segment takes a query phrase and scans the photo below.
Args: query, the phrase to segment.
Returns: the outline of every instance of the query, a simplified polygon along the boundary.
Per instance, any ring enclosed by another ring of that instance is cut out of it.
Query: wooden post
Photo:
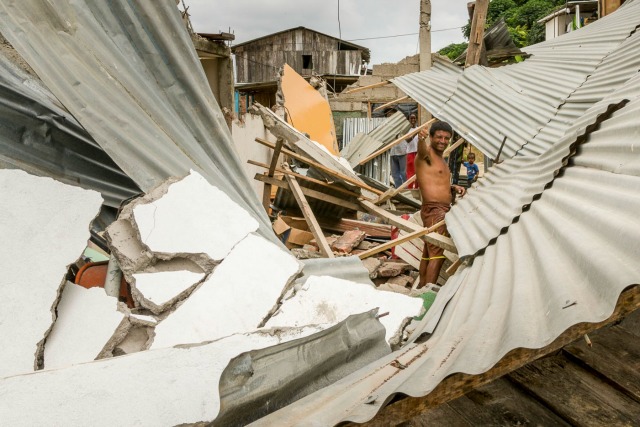
[[[444,220],[439,222],[428,228],[424,228],[413,232],[401,237],[375,247],[357,255],[361,259],[369,258],[368,257],[401,244],[408,241],[421,237],[432,232],[446,223]]]
[[[309,205],[304,194],[295,177],[288,175],[284,175],[294,196],[301,210],[310,230],[317,242],[321,253],[328,258],[333,258],[335,257]]]
[[[432,9],[431,4],[431,0],[420,0],[419,31],[419,69],[421,72],[431,69],[432,65],[431,32],[431,15]],[[423,106],[419,105],[418,123],[422,123],[431,120],[431,115]]]
[[[278,160],[282,146],[284,142],[283,138],[278,138],[273,152],[270,164],[267,175],[269,177],[273,177],[276,169]],[[269,213],[271,197],[271,190],[272,188],[270,183],[264,181],[263,192],[263,204],[268,215]]]
[[[428,127],[438,119],[433,118],[427,122],[417,127],[406,134],[388,144],[365,158],[358,163],[358,166],[362,165],[368,162],[374,158],[380,155],[389,150],[403,141],[408,138],[412,137],[418,133],[423,129]]]
[[[472,22],[466,59],[465,63],[465,67],[479,64],[481,60],[482,52],[484,45],[483,41],[484,35],[484,29],[486,22],[487,13],[489,4],[489,0],[476,0],[475,5]]]

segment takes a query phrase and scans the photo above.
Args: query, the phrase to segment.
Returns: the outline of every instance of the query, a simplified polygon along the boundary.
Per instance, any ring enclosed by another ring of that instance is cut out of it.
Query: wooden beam
[[[424,229],[418,225],[388,212],[371,202],[364,200],[360,200],[360,203],[363,209],[372,214],[385,219],[391,224],[409,233]],[[421,236],[421,239],[428,243],[430,243],[442,248],[452,253],[457,254],[457,249],[452,239],[448,237],[435,233]]]
[[[341,199],[318,191],[306,188],[301,186],[300,188],[305,196],[320,200],[343,207],[347,209],[356,210],[356,211],[360,210],[360,206],[358,204],[349,202]],[[260,174],[256,174],[253,179],[291,191],[290,187],[287,181]]]
[[[358,163],[358,166],[362,165],[368,162],[374,158],[380,155],[389,150],[403,141],[408,138],[412,137],[418,133],[423,129],[428,127],[438,119],[434,118],[427,122],[413,129],[409,132],[401,137],[393,141],[365,158]]]
[[[455,273],[462,263],[462,260],[459,258],[450,266],[445,271],[447,275],[451,276]]]
[[[384,192],[369,186],[363,182],[343,174],[305,157],[283,147],[282,149],[282,153],[307,164],[315,168],[360,188],[370,191],[378,195]],[[260,138],[255,138],[255,141],[261,144],[273,149],[276,147],[271,143],[270,142]]]
[[[406,100],[411,99],[410,96],[404,96],[400,98],[399,98],[381,105],[377,107],[373,110],[374,112],[377,111],[382,110],[385,108],[398,103],[402,102]]]
[[[364,425],[371,426],[380,426],[397,425],[441,404],[448,402],[542,357],[555,352],[574,341],[580,339],[586,334],[618,321],[634,311],[640,308],[640,286],[634,285],[621,293],[613,314],[606,320],[596,323],[580,323],[569,328],[550,344],[540,349],[532,349],[518,348],[510,351],[492,368],[486,372],[478,375],[473,375],[458,373],[445,378],[431,393],[423,397],[406,397],[381,409],[377,416]]]
[[[465,64],[465,67],[480,64],[484,43],[484,29],[486,21],[489,3],[489,0],[476,0],[475,5],[472,22]]]
[[[443,153],[443,158],[447,157],[452,151],[456,149],[465,142],[464,138],[459,138],[456,142],[448,147]]]
[[[390,199],[394,197],[404,190],[417,179],[417,175],[414,175],[406,181],[399,187],[395,189],[391,188],[381,195],[380,195],[378,199],[373,202],[377,205],[379,205]]]
[[[273,177],[276,169],[278,160],[282,146],[284,141],[282,138],[278,138],[273,152],[269,168],[268,169],[268,176]],[[271,184],[265,182],[263,188],[263,204],[268,214],[269,212],[271,197]]]
[[[335,257],[307,201],[304,194],[295,177],[288,175],[284,175],[294,196],[301,210],[309,228],[315,239],[319,247],[320,252],[325,256],[329,258],[333,258]]]
[[[383,251],[391,248],[403,243],[433,232],[436,229],[445,224],[444,220],[439,222],[428,228],[424,228],[408,234],[399,238],[390,241],[370,249],[362,253],[358,254],[359,259],[364,259]]]
[[[340,93],[344,94],[348,94],[366,90],[375,88],[387,85],[393,83],[390,81],[385,81],[387,80],[383,81],[365,86],[357,87],[346,90]]]
[[[348,190],[336,185],[332,185],[324,181],[302,175],[297,173],[290,170],[286,170],[281,168],[276,168],[276,171],[287,175],[291,175],[299,179],[314,183],[318,185],[355,198],[363,198],[362,195]],[[252,160],[248,160],[247,163],[255,166],[262,167],[268,170],[269,165],[259,162]]]

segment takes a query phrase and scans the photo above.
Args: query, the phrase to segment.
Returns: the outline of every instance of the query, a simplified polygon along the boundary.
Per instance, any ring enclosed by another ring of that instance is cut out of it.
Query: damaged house
[[[640,174],[634,154],[638,143],[640,2],[627,2],[620,10],[578,31],[526,49],[529,59],[497,69],[474,66],[461,71],[447,67],[395,77],[392,83],[438,118],[449,121],[457,132],[493,159],[501,152],[504,161],[493,167],[445,217],[453,239],[440,239],[455,266],[425,315],[423,299],[375,288],[359,256],[336,256],[305,197],[378,216],[409,234],[407,241],[436,239],[426,228],[385,211],[380,204],[399,194],[373,186],[351,167],[380,149],[376,141],[343,157],[312,139],[267,108],[253,106],[277,141],[270,146],[276,153],[263,182],[292,191],[324,257],[300,261],[287,250],[246,177],[225,118],[213,94],[178,9],[173,2],[61,2],[11,1],[0,4],[1,33],[43,82],[5,58],[1,62],[1,163],[3,292],[0,314],[0,418],[6,425],[190,425],[330,425],[371,421],[393,425],[513,370],[637,309],[640,305],[637,213],[640,209]],[[83,252],[90,236],[109,252],[105,288],[78,286],[68,268]],[[621,383],[616,392],[625,396],[630,420],[637,419],[637,386]],[[297,174],[277,161],[280,153],[309,166],[316,176]],[[613,414],[624,405],[612,405],[590,411]],[[131,300],[118,298],[122,282],[129,286]],[[316,190],[298,185],[313,178]]]

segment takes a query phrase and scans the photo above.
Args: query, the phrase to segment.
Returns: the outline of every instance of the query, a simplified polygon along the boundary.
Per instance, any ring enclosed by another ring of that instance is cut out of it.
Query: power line
[[[418,35],[419,33],[418,32],[414,33],[410,33],[393,35],[363,38],[345,40],[350,42],[355,41],[367,40],[380,39],[392,38]],[[432,34],[434,32],[438,32],[454,30],[461,29],[464,27],[462,26],[458,27],[455,27],[443,29],[433,30],[431,30]]]

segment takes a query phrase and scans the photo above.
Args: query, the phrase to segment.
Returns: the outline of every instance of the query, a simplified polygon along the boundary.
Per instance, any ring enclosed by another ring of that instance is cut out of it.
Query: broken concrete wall
[[[98,213],[102,202],[100,193],[66,185],[49,178],[36,177],[19,170],[0,170],[0,198],[3,208],[0,212],[0,234],[2,238],[0,249],[0,288],[3,294],[0,300],[0,338],[2,345],[0,356],[0,377],[33,371],[37,357],[41,356],[43,342],[53,323],[55,306],[64,283],[68,265],[79,258],[86,246],[90,223]]]
[[[75,364],[95,360],[102,352],[110,354],[113,346],[125,336],[130,326],[125,314],[117,310],[117,299],[107,295],[102,288],[96,287],[87,289],[67,281],[64,287],[61,298],[56,308],[58,316],[50,333],[47,338],[44,353],[44,368],[49,369],[65,367]]]
[[[266,324],[267,327],[289,327],[312,324],[333,325],[347,318],[350,314],[368,311],[374,308],[379,308],[379,314],[389,313],[380,319],[386,330],[386,338],[388,342],[398,343],[400,334],[406,323],[405,319],[419,315],[422,309],[422,300],[391,292],[379,291],[373,286],[327,276],[310,276],[303,285],[297,287],[294,294],[287,297],[279,309]]]

